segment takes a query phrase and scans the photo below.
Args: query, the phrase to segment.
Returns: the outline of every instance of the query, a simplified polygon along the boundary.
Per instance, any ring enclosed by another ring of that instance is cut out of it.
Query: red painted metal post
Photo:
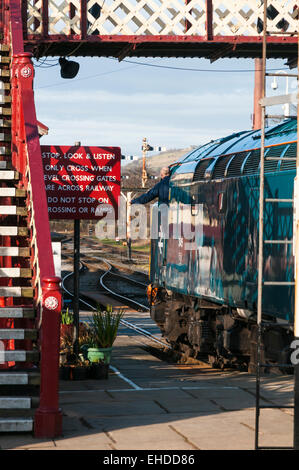
[[[26,183],[26,179],[27,157],[25,147],[25,135],[23,109],[21,101],[21,93],[23,89],[32,90],[33,88],[34,68],[31,59],[32,53],[23,53],[13,55],[12,72],[12,120],[13,124],[12,127],[13,149],[13,163],[22,176],[22,182],[24,186]]]
[[[4,42],[5,44],[9,44],[10,38],[9,17],[9,0],[3,0],[3,5],[2,9],[3,13],[3,30]]]
[[[48,25],[49,19],[48,4],[48,0],[43,0],[42,3],[42,34],[43,38],[47,38],[48,36]]]
[[[213,1],[211,0],[206,0],[206,40],[212,40],[214,39],[213,34]]]
[[[23,38],[26,39],[27,39],[28,33],[27,25],[28,13],[27,7],[28,5],[28,1],[26,0],[22,0],[22,6],[21,6],[23,25]]]
[[[86,39],[87,33],[87,9],[86,0],[82,0],[80,1],[81,11],[80,27],[81,31],[81,40]]]
[[[61,301],[60,278],[56,277],[52,277],[43,279],[42,291],[43,293],[42,307],[41,348],[41,380],[40,403],[39,407],[35,415],[35,421],[34,432],[36,437],[43,437],[52,438],[61,434],[62,430],[62,413],[59,407],[59,353],[60,323]]]

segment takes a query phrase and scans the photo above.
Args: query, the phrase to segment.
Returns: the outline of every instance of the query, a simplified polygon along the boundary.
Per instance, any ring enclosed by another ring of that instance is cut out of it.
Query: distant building
[[[141,157],[138,156],[130,155],[123,155],[122,154],[121,159],[127,161],[132,161],[137,160]]]

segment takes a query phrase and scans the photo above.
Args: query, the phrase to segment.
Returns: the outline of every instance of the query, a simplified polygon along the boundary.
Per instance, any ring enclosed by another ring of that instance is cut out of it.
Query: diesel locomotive
[[[215,367],[235,366],[253,369],[256,362],[257,329],[256,325],[257,299],[258,253],[259,179],[261,131],[252,130],[237,133],[196,148],[172,166],[169,191],[168,222],[169,233],[166,237],[162,229],[158,229],[159,236],[151,241],[150,284],[148,292],[151,306],[151,316],[159,326],[165,338],[186,357],[206,358]],[[289,119],[266,129],[265,148],[265,187],[263,279],[264,283],[262,304],[264,324],[262,339],[262,358],[269,363],[288,363],[291,351],[294,305],[293,208],[292,204],[294,181],[296,173],[297,119]],[[184,233],[184,226],[188,222],[194,234]],[[162,214],[157,223],[162,224]],[[274,285],[283,281],[285,285]]]

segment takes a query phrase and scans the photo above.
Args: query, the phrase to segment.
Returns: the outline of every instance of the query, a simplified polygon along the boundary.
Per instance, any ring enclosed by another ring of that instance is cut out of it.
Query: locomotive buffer
[[[264,0],[263,35],[262,72],[263,73],[262,88],[262,98],[260,102],[262,109],[261,146],[260,169],[259,208],[259,237],[258,244],[259,248],[258,261],[258,291],[257,314],[257,354],[256,377],[256,404],[255,449],[299,449],[299,365],[295,366],[288,364],[270,364],[262,362],[262,338],[264,330],[270,327],[277,326],[277,323],[272,323],[264,320],[262,309],[263,287],[270,286],[280,286],[295,285],[295,311],[294,315],[295,323],[294,332],[295,336],[299,341],[299,323],[296,317],[299,317],[299,304],[296,309],[296,282],[279,282],[263,281],[263,266],[264,262],[263,257],[263,252],[264,244],[292,244],[293,240],[270,240],[264,239],[264,209],[265,203],[293,203],[293,199],[265,198],[264,187],[264,166],[265,160],[279,160],[281,157],[265,157],[265,137],[266,119],[271,118],[281,118],[284,116],[267,114],[265,109],[269,106],[273,106],[281,104],[290,103],[294,101],[294,95],[292,94],[273,97],[266,97],[266,78],[276,75],[273,73],[267,73],[266,68],[267,46],[267,37],[278,33],[267,31],[267,15],[272,14],[268,8],[268,1]],[[274,446],[268,447],[259,445],[260,410],[271,408],[289,408],[294,409],[294,447],[280,447]],[[294,367],[295,383],[294,405],[260,405],[261,372],[266,369],[273,367],[281,369]],[[297,222],[295,260],[299,251],[299,218]],[[284,31],[283,34],[293,36],[298,36],[298,71],[299,69],[299,32],[290,32]],[[297,143],[297,158],[291,157],[286,158],[286,160],[297,162],[297,176],[299,165],[299,147]],[[295,278],[299,283],[299,261],[297,258],[295,274]],[[284,76],[296,77],[298,81],[298,75],[292,74],[284,74]],[[299,19],[299,8],[293,14]],[[299,113],[299,106],[297,106],[297,113]],[[297,118],[297,124],[299,116],[293,116]]]

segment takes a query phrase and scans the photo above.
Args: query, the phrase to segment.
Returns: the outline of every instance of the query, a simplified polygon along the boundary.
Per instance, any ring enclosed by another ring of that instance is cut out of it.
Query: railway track
[[[108,292],[113,296],[125,301],[130,304],[134,307],[140,308],[143,310],[148,311],[150,310],[147,301],[145,303],[145,291],[147,284],[141,282],[118,273],[113,273],[113,266],[105,259],[101,259],[109,268],[101,275],[100,280],[100,285]],[[123,291],[120,287],[120,284],[126,286],[129,284],[133,286],[136,290],[133,292],[126,293],[126,295],[123,295]],[[116,289],[112,286],[116,283],[121,292],[114,290]],[[137,302],[136,297],[139,299],[142,299],[143,303],[139,300]],[[117,278],[117,281],[114,279]]]
[[[113,267],[107,260],[103,259],[102,260],[108,267],[101,276],[99,281],[102,288],[112,296],[124,301],[124,305],[135,305],[135,308],[141,309],[144,311],[149,311],[148,305],[143,304],[132,299],[132,297],[128,297],[115,291],[111,288],[111,284],[109,284],[109,288],[105,283],[105,277],[116,277],[123,280],[121,282],[126,282],[131,284],[145,287],[145,284],[122,275],[118,273],[113,273]],[[134,331],[140,335],[146,337],[161,347],[171,350],[171,346],[145,329],[140,327],[129,321],[122,319],[121,324],[127,328]],[[89,309],[94,310],[96,306],[94,300],[88,300],[88,295],[80,293],[80,303]],[[62,288],[69,296],[73,297],[73,293],[66,285],[67,281],[73,276],[73,271],[62,278]],[[80,271],[86,271],[86,265],[81,262],[81,267]]]

